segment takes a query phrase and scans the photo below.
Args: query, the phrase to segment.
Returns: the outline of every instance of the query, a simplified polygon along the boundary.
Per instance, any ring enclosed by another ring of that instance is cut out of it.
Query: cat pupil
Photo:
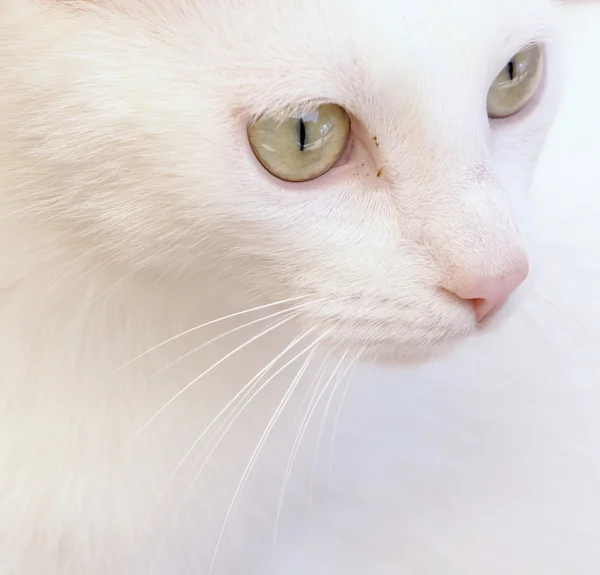
[[[514,78],[514,64],[513,60],[510,60],[507,66],[508,76],[509,74],[509,79],[512,81]]]
[[[298,122],[299,122],[299,147],[300,151],[304,151],[305,146],[306,134],[306,130],[304,122],[302,118],[300,118]]]

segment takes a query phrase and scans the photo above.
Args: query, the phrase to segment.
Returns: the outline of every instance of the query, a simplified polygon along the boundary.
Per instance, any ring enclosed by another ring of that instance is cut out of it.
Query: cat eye
[[[338,161],[346,148],[350,133],[350,119],[343,107],[333,104],[324,104],[303,115],[288,115],[284,113],[261,117],[248,127],[249,142],[256,157],[265,169],[279,179],[291,182],[302,182],[314,179],[329,171]]]
[[[516,114],[527,104],[534,95],[539,87],[543,69],[543,53],[540,44],[534,44],[514,56],[495,79],[488,93],[487,100],[487,111],[490,118],[504,118]]]

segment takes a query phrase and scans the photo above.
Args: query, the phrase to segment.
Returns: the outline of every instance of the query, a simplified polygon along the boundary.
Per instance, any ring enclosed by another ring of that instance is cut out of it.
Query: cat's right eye
[[[535,44],[518,53],[511,59],[496,78],[488,92],[487,101],[487,111],[490,118],[504,118],[515,114],[525,107],[538,90],[542,76],[543,66],[543,52],[540,44]]]
[[[329,171],[338,161],[346,148],[350,133],[350,119],[343,107],[333,104],[324,104],[303,115],[287,115],[283,113],[261,117],[248,127],[249,142],[256,157],[265,169],[279,179],[291,182],[302,182],[314,179]]]

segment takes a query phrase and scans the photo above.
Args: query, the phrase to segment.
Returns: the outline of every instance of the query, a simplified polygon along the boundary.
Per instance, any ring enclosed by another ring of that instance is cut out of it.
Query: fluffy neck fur
[[[465,2],[459,11],[432,0],[423,8],[383,1],[375,22],[371,3],[224,2],[214,9],[200,2],[0,2],[0,410],[0,548],[0,572],[13,575],[188,574],[299,573],[596,573],[600,565],[597,485],[600,430],[595,420],[597,369],[593,349],[599,339],[594,277],[549,244],[595,256],[595,224],[587,219],[592,186],[569,173],[558,183],[542,176],[525,202],[535,163],[557,104],[556,76],[549,72],[546,101],[519,127],[507,121],[490,136],[469,108],[476,99],[455,64],[473,59],[471,76],[486,75],[473,47],[484,38],[499,49],[498,63],[528,35],[551,40],[556,7],[547,2]],[[496,331],[460,341],[471,328],[466,314],[432,298],[425,340],[405,325],[424,316],[419,306],[447,270],[413,251],[402,226],[420,217],[433,225],[420,228],[434,250],[447,243],[452,261],[484,265],[501,241],[517,241],[512,228],[494,244],[484,237],[450,234],[441,220],[454,213],[458,230],[489,212],[506,214],[508,205],[536,260],[534,282],[526,302]],[[379,134],[380,153],[357,141],[357,162],[299,192],[258,173],[245,146],[242,120],[291,99],[338,98],[355,104],[365,126]],[[354,336],[366,345],[361,317],[390,326],[372,337],[376,345],[393,339],[391,357],[408,348],[431,357],[447,343],[461,342],[452,354],[423,365],[391,369],[355,363]],[[331,352],[317,340],[331,325],[340,326]],[[328,303],[290,319],[286,311],[307,301]],[[402,50],[425,59],[412,67],[397,67]],[[393,104],[407,89],[401,73],[417,79],[403,106]],[[405,18],[411,21],[406,43],[391,31]],[[481,205],[456,204],[474,190],[481,192]],[[436,133],[441,147],[432,151],[418,136]],[[283,73],[293,67],[302,83],[279,83]],[[384,185],[372,175],[380,159],[386,158]],[[427,123],[418,102],[434,102]],[[245,405],[232,427],[226,415]],[[276,23],[255,38],[271,16]],[[278,357],[262,379],[254,377]],[[290,474],[287,469],[304,430]],[[409,163],[406,146],[420,159]],[[466,26],[467,12],[479,25]],[[418,190],[434,190],[424,201]],[[260,309],[211,323],[251,308]]]

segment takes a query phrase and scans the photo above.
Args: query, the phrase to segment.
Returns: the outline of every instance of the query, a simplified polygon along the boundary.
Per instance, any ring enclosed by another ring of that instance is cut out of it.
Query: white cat
[[[600,21],[598,6],[569,8],[548,0],[97,0],[0,0],[0,575],[395,574],[597,574],[600,570],[600,409],[597,194],[600,185],[577,175],[579,166],[594,165],[594,133],[561,130],[572,137],[544,162],[568,168],[545,170],[532,188],[534,170],[565,87],[572,115],[593,123],[597,97],[574,87],[596,67],[590,24],[577,43],[564,44],[558,33]]]

